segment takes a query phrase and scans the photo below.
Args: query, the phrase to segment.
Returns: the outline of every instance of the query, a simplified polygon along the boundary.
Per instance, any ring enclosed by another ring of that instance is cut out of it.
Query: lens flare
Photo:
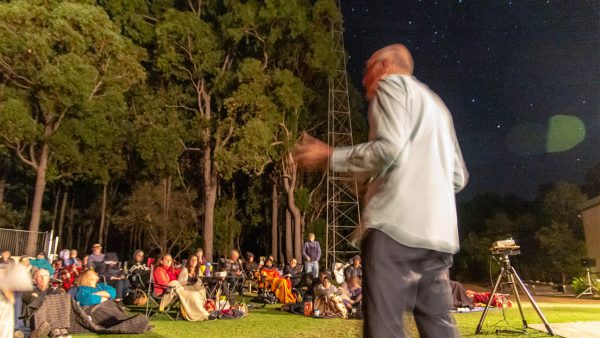
[[[511,129],[506,138],[506,145],[509,151],[520,156],[527,157],[541,154],[545,152],[545,139],[546,129],[543,125],[536,123],[522,123]]]
[[[586,132],[584,123],[578,117],[567,115],[553,115],[548,122],[548,128],[546,136],[546,148],[547,152],[553,153],[566,151],[572,149],[581,142],[585,138]]]

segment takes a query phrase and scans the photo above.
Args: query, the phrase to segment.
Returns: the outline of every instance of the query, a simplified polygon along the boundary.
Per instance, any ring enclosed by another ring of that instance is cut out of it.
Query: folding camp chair
[[[161,303],[165,295],[171,292],[172,287],[156,283],[154,279],[154,265],[151,265],[150,278],[147,291],[146,316],[149,318],[159,314],[163,314],[173,321],[180,317],[179,304],[179,299],[175,293],[169,304],[164,304],[161,309]],[[164,293],[159,296],[155,295],[154,290],[155,287],[159,287],[165,289]]]

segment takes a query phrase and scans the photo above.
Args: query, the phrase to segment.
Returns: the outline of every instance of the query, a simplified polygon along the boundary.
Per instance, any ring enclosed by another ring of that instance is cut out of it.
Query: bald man
[[[325,169],[329,163],[330,170],[369,178],[362,217],[362,226],[358,232],[362,239],[364,303],[364,337],[405,337],[402,317],[404,312],[413,312],[421,337],[454,337],[458,335],[452,318],[449,314],[451,303],[450,285],[444,273],[451,267],[454,253],[459,250],[456,212],[454,195],[466,185],[468,176],[456,137],[450,113],[440,98],[412,75],[414,64],[411,54],[405,46],[397,44],[378,50],[367,61],[363,83],[369,103],[369,141],[352,147],[330,148],[326,144],[307,135],[303,136],[294,149],[298,166],[311,169]]]

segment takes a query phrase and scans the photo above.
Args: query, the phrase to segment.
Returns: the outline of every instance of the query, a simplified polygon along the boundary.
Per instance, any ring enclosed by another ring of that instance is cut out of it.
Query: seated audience
[[[200,273],[206,277],[209,277],[211,274],[211,263],[207,261],[204,257],[203,250],[202,248],[197,248],[195,252],[195,254],[198,258],[198,263],[200,267]]]
[[[65,266],[73,266],[78,268],[82,268],[83,266],[83,262],[78,258],[78,254],[77,250],[73,249],[69,251],[69,257],[64,261]]]
[[[40,252],[36,255],[36,259],[30,259],[30,265],[31,265],[38,269],[43,269],[47,270],[50,274],[52,277],[55,273],[55,270],[47,259],[45,252]]]
[[[127,262],[128,270],[128,278],[132,287],[140,289],[145,289],[147,284],[150,279],[150,268],[145,264],[144,259],[144,252],[141,250],[136,250],[133,255],[131,259]]]
[[[290,279],[282,277],[278,269],[274,265],[273,261],[268,258],[260,272],[261,280],[259,284],[259,292],[273,292],[280,303],[285,304],[296,302],[296,296],[291,292],[292,284]]]
[[[80,304],[72,303],[72,315],[80,319],[75,321],[77,325],[71,326],[70,331],[75,332],[84,332],[87,330],[99,333],[117,333],[121,334],[126,333],[144,333],[150,329],[148,318],[144,315],[139,314],[131,317],[112,300],[116,295],[116,290],[109,285],[102,283],[98,283],[100,278],[96,272],[92,270],[87,270],[82,272],[78,280],[78,289],[75,298]],[[83,322],[80,318],[85,316]]]
[[[159,261],[158,266],[154,272],[154,277],[155,283],[154,294],[161,297],[161,308],[170,303],[176,293],[179,298],[180,305],[184,310],[182,313],[185,319],[192,321],[199,321],[208,319],[209,314],[204,307],[206,300],[206,291],[201,283],[190,284],[184,285],[179,282],[177,274],[173,269],[173,261],[172,256],[167,254],[162,257]]]
[[[244,272],[245,272],[247,276],[252,276],[255,272],[259,270],[259,266],[255,260],[255,255],[251,252],[247,252],[245,256],[246,259],[243,265]]]
[[[328,276],[324,276],[320,284],[316,286],[315,292],[314,309],[315,313],[319,313],[319,316],[326,317],[338,317],[347,318],[347,309],[341,297],[343,291],[339,290],[336,286],[331,283]]]
[[[5,265],[14,265],[15,263],[15,261],[9,257],[11,257],[11,252],[8,250],[3,250],[1,254],[0,261],[0,266]]]
[[[227,280],[231,288],[235,287],[236,291],[241,295],[243,294],[243,289],[244,277],[242,267],[242,262],[240,258],[239,252],[236,250],[231,250],[230,254],[230,258],[226,262]]]
[[[21,309],[22,305],[21,296],[24,292],[32,290],[31,274],[20,264],[4,264],[0,266],[0,337],[16,337],[23,337],[23,324],[19,317],[21,313]],[[49,331],[44,332],[47,335]]]
[[[102,246],[97,243],[92,246],[92,254],[89,255],[87,261],[87,265],[85,265],[89,268],[94,268],[95,270],[95,265],[98,263],[102,263],[104,260],[105,256],[102,252]]]
[[[284,269],[284,276],[290,279],[292,283],[292,287],[295,288],[300,284],[302,273],[303,268],[299,265],[298,264],[296,259],[292,258],[289,263]]]
[[[81,306],[91,306],[96,305],[108,300],[112,299],[114,300],[116,296],[116,289],[113,287],[104,283],[98,283],[100,279],[98,274],[92,270],[85,270],[80,276],[78,282],[78,289],[75,297],[79,302]]]
[[[198,257],[195,255],[191,255],[188,259],[185,267],[181,271],[178,278],[179,282],[183,285],[192,284],[197,284],[200,280],[200,266],[198,262]]]
[[[58,257],[62,262],[63,263],[62,266],[67,266],[70,255],[70,251],[67,249],[63,249],[59,252]]]
[[[362,280],[362,272],[361,259],[359,255],[357,255],[352,258],[353,264],[345,268],[344,273],[345,280],[347,281],[352,277],[357,277]]]
[[[28,256],[24,255],[19,259],[19,263],[25,268],[27,272],[29,272],[32,277],[33,273],[38,269],[36,268],[30,264],[30,260]]]
[[[44,321],[37,321],[33,320],[33,315],[41,309],[47,297],[53,295],[58,295],[62,294],[61,288],[53,288],[50,284],[50,274],[48,270],[40,268],[33,274],[34,287],[32,291],[24,292],[21,299],[22,303],[21,316],[20,316],[23,320],[24,327],[22,327],[23,331],[28,331],[27,328],[35,332],[40,331],[41,327],[36,327],[41,325]],[[68,334],[68,325],[63,323],[61,326],[51,325],[54,323],[50,323],[49,329],[52,329],[53,335],[59,335]],[[43,330],[48,336],[48,330]]]
[[[356,276],[351,276],[346,282],[346,286],[343,290],[342,299],[345,305],[349,310],[356,306],[359,306],[362,300],[362,288],[360,283],[360,279]]]
[[[105,282],[116,289],[116,296],[115,301],[120,302],[124,297],[126,293],[129,286],[129,281],[127,278],[127,274],[119,267],[118,260],[116,253],[111,252],[106,254],[103,262],[96,264],[96,272],[105,279]]]
[[[169,254],[167,254],[158,259],[156,268],[154,271],[154,280],[155,282],[154,293],[156,296],[160,296],[166,291],[168,286],[170,282],[178,280],[178,276],[175,271],[173,267],[173,257]]]

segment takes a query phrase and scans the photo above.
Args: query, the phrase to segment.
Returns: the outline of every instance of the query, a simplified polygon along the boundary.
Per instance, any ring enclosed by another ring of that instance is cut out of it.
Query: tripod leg
[[[481,331],[482,326],[487,315],[488,311],[490,307],[502,278],[505,271],[504,267],[501,267],[500,272],[492,292],[491,291],[490,297],[483,312],[477,327],[476,330],[475,334],[479,334]]]
[[[519,310],[522,320],[523,326],[524,328],[528,328],[528,326],[522,307],[516,283],[515,284],[515,279],[513,275],[514,270],[511,266],[508,271],[508,278],[512,288]]]
[[[549,323],[542,312],[533,298],[518,275],[515,269],[511,267],[510,268],[510,269],[516,281],[519,285],[527,297],[534,308],[539,317],[542,321],[544,324],[546,328],[548,333],[553,336],[555,335]]]

